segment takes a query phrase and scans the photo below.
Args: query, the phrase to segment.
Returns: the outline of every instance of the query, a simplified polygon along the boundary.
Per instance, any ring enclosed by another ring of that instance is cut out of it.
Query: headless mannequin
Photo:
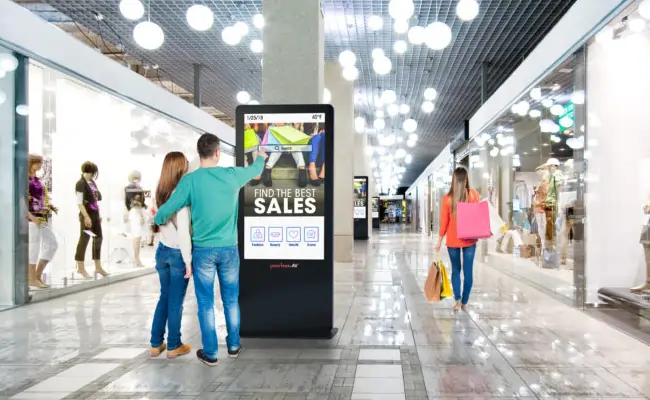
[[[540,235],[542,249],[545,248],[546,240],[546,216],[545,205],[548,188],[549,173],[547,169],[543,168],[538,168],[536,171],[540,179],[540,183],[535,192],[534,202],[535,208],[535,217],[537,224],[539,237]]]
[[[644,284],[631,288],[631,292],[636,293],[650,293],[650,233],[642,234],[640,242],[644,249],[644,255],[646,267],[646,281]],[[645,215],[650,215],[650,202],[644,206],[643,210]],[[643,232],[650,228],[645,228]]]
[[[145,229],[145,212],[146,206],[144,202],[144,191],[140,185],[141,175],[138,171],[133,171],[129,176],[129,184],[125,189],[125,203],[127,211],[125,220],[128,222],[130,232],[132,239],[132,245],[133,249],[135,266],[140,268],[145,267],[140,258],[140,254],[142,245],[142,239]]]

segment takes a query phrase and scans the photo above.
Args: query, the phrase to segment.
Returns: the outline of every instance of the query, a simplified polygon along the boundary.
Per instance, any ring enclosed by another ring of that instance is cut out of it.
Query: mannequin
[[[640,243],[642,244],[644,251],[644,255],[646,267],[646,282],[643,284],[632,288],[629,290],[633,293],[650,293],[650,221],[647,221],[642,231],[640,239]],[[650,215],[650,201],[644,205],[643,210],[645,215]]]
[[[41,179],[35,175],[42,168],[43,160],[41,156],[29,155],[28,173],[29,177],[28,196],[27,200],[28,206],[29,232],[29,258],[28,281],[29,286],[34,288],[43,289],[50,287],[42,280],[43,273],[48,263],[54,256],[58,247],[57,240],[48,223],[52,212],[57,213],[58,209],[49,202],[49,194],[46,186]]]
[[[85,161],[81,167],[82,176],[76,184],[75,189],[79,211],[80,235],[77,245],[75,257],[77,265],[77,273],[85,279],[91,279],[90,275],[86,272],[84,263],[87,246],[92,236],[92,256],[95,267],[95,275],[99,274],[105,278],[109,274],[102,268],[101,261],[102,229],[101,224],[102,220],[99,209],[99,202],[103,199],[95,182],[98,175],[98,169],[96,165],[89,161]]]
[[[558,213],[558,200],[561,187],[563,180],[563,176],[559,168],[560,162],[555,158],[550,158],[545,165],[548,170],[548,190],[546,200],[546,230],[547,248],[551,249],[555,246],[556,232],[556,221]]]
[[[543,165],[536,168],[536,171],[540,179],[540,184],[535,190],[534,197],[534,201],[533,201],[535,217],[538,229],[538,233],[541,241],[541,245],[542,249],[545,248],[546,238],[546,201],[548,190],[549,173],[546,167]]]
[[[144,191],[140,185],[141,179],[141,175],[139,171],[134,171],[128,176],[129,184],[125,188],[125,204],[126,208],[125,221],[127,223],[128,231],[132,239],[132,243],[134,255],[135,266],[139,268],[144,267],[144,264],[141,262],[140,255],[142,243],[142,237],[146,235],[146,208]]]

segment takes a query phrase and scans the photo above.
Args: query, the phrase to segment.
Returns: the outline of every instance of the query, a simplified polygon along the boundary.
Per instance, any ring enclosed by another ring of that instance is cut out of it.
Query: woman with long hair
[[[439,240],[435,247],[436,253],[439,253],[443,239],[446,235],[446,244],[452,266],[452,284],[455,300],[454,311],[465,310],[468,302],[473,283],[473,266],[477,240],[467,240],[459,239],[457,235],[457,204],[463,202],[479,202],[479,195],[475,190],[470,188],[467,170],[462,167],[457,167],[453,173],[450,191],[443,197],[441,206]],[[463,287],[461,293],[461,270],[464,278]]]
[[[157,357],[167,349],[167,358],[171,359],[187,354],[191,351],[191,346],[181,342],[181,323],[184,301],[189,280],[192,274],[191,235],[190,216],[189,209],[185,207],[177,212],[166,224],[159,227],[159,245],[156,251],[156,269],[158,273],[161,287],[160,296],[153,318],[151,334],[151,357]],[[155,194],[155,203],[158,208],[168,200],[183,176],[187,173],[189,164],[187,159],[182,152],[170,152],[165,156],[159,181]],[[167,343],[164,342],[165,332],[165,325],[167,325]]]

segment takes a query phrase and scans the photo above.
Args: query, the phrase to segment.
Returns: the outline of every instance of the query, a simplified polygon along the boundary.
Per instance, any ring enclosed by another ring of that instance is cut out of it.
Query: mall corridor
[[[423,235],[382,231],[366,243],[357,244],[354,264],[336,266],[335,326],[340,328],[334,340],[244,340],[245,353],[235,362],[224,357],[214,369],[201,364],[193,354],[169,362],[166,358],[150,359],[148,352],[149,331],[158,290],[157,276],[152,275],[3,312],[0,319],[0,399],[285,399],[491,399],[495,398],[596,399],[640,399],[650,395],[650,347],[485,265],[478,264],[470,313],[451,314],[448,300],[435,305],[424,300],[423,287],[428,265],[434,256],[430,241]],[[186,301],[183,324],[184,340],[197,349],[201,345],[194,293],[191,287]],[[225,332],[222,310],[217,312],[221,342]]]

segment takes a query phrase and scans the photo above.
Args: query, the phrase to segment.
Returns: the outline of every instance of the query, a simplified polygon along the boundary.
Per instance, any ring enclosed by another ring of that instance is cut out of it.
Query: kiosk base
[[[261,332],[250,334],[241,334],[241,338],[256,339],[264,338],[291,339],[331,339],[335,337],[339,330],[338,328],[334,327],[335,328],[328,329],[304,331],[270,332]]]

